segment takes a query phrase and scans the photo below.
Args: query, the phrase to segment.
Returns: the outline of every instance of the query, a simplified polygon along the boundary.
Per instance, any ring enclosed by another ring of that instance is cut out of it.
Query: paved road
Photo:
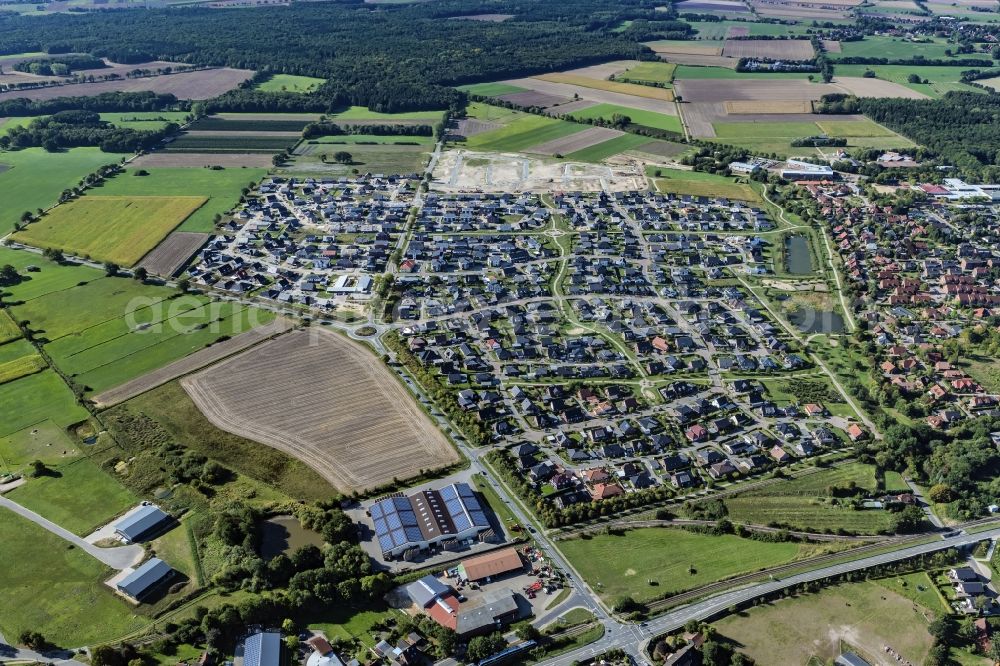
[[[960,534],[944,540],[902,549],[789,577],[782,580],[760,583],[743,589],[730,591],[670,612],[648,622],[646,627],[638,627],[643,632],[642,645],[657,636],[679,629],[690,619],[702,620],[710,618],[734,605],[802,583],[813,581],[834,575],[859,570],[953,547],[972,544],[985,539],[1000,537],[1000,528],[971,535]],[[615,632],[607,634],[599,641],[543,662],[544,666],[568,666],[572,663],[614,648],[623,648],[631,652],[636,643],[633,632]]]
[[[24,517],[77,547],[108,566],[119,571],[137,564],[144,557],[144,551],[141,546],[133,545],[110,548],[102,548],[95,546],[34,512],[5,497],[0,496],[0,505]]]
[[[916,498],[920,507],[929,521],[936,527],[941,528],[945,526],[940,518],[934,513],[930,505],[926,500],[919,486],[908,477],[905,481]]]

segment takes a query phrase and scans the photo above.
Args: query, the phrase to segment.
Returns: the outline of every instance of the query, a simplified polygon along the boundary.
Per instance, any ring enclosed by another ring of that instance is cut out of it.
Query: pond
[[[813,273],[813,268],[807,238],[802,235],[792,235],[787,238],[785,242],[785,251],[786,265],[788,273],[796,275],[808,275]]]
[[[314,531],[302,527],[296,517],[291,515],[281,515],[271,517],[260,524],[261,541],[260,554],[265,560],[269,560],[282,553],[288,555],[304,545],[313,545],[320,546],[323,542],[321,535]]]
[[[804,333],[817,333],[830,334],[843,333],[846,329],[845,321],[839,313],[826,310],[814,310],[810,308],[800,308],[788,313],[788,320]]]

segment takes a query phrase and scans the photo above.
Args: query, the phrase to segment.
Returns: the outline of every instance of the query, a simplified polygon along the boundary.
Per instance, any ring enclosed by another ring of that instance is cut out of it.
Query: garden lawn
[[[748,184],[737,182],[734,178],[701,172],[653,167],[647,167],[647,175],[651,177],[656,190],[660,192],[697,196],[722,197],[760,203],[761,199],[758,193]]]
[[[675,116],[642,110],[611,104],[599,104],[569,114],[572,118],[584,120],[591,119],[600,119],[611,120],[613,116],[617,114],[629,117],[633,123],[644,126],[674,132],[679,134],[683,131],[681,127],[680,119]],[[650,142],[647,137],[646,142]]]
[[[89,257],[97,261],[116,263],[123,266],[132,266],[157,245],[167,235],[207,201],[206,197],[192,196],[85,196],[55,208],[40,219],[14,235],[14,239],[25,244],[43,248],[59,249],[73,255]]]
[[[927,572],[921,571],[887,578],[877,579],[875,583],[911,600],[919,604],[928,610],[937,613],[949,613],[950,609],[940,595]]]
[[[0,606],[0,631],[12,641],[25,629],[37,631],[62,648],[95,645],[143,628],[149,621],[136,613],[131,606],[117,597],[103,583],[113,572],[79,549],[73,548],[60,538],[12,512],[0,508],[0,561],[13,564],[4,569],[4,601]]]
[[[283,92],[304,93],[313,91],[325,82],[324,79],[312,77],[286,74],[276,74],[267,80],[257,85],[255,89],[265,92]]]
[[[31,479],[25,484],[7,493],[8,498],[35,512],[78,535],[84,536],[106,523],[138,502],[138,498],[89,459],[81,457],[54,468],[54,474]]]
[[[746,539],[731,535],[713,536],[698,534],[681,529],[661,528],[647,528],[627,531],[621,535],[595,535],[590,538],[571,539],[560,542],[560,548],[565,556],[602,598],[612,604],[626,595],[640,602],[656,596],[684,591],[720,580],[793,561],[800,555],[800,545],[795,543],[768,543]],[[690,573],[689,567],[693,567],[696,573]]]
[[[566,155],[567,159],[580,161],[599,162],[607,158],[625,151],[636,148],[649,142],[647,137],[630,134],[626,134]]]
[[[575,123],[527,114],[521,114],[503,127],[470,137],[464,143],[469,149],[492,150],[506,152],[522,151],[531,147],[585,130],[585,126]]]
[[[212,233],[214,229],[213,216],[226,213],[238,203],[242,188],[255,185],[266,175],[267,170],[262,168],[237,168],[211,169],[190,167],[160,168],[147,168],[147,176],[135,176],[135,167],[130,167],[123,173],[105,182],[102,187],[93,191],[102,195],[127,196],[192,196],[203,197],[208,200],[184,220],[177,230],[184,231]]]
[[[101,166],[119,162],[124,155],[113,153],[105,153],[96,148],[85,147],[52,153],[47,152],[40,148],[31,148],[18,151],[0,152],[0,164],[12,167],[0,172],[0,230],[10,230],[25,211],[34,211],[38,208],[47,208],[55,204],[63,190],[77,186],[80,180]]]

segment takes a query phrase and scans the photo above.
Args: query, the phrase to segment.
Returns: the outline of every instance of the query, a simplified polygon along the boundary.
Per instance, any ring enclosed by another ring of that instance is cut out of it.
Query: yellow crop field
[[[0,363],[0,385],[40,371],[48,366],[39,354],[31,354],[4,363]]]
[[[15,321],[12,318],[5,310],[0,310],[0,344],[2,344],[21,337],[21,332]]]
[[[56,207],[38,221],[12,236],[16,241],[37,247],[58,249],[70,254],[89,257],[94,260],[112,262],[125,266],[132,266],[157,245],[170,232],[207,201],[206,197],[196,196],[87,196]]]
[[[557,73],[540,75],[534,78],[546,81],[571,85],[645,98],[673,102],[674,98],[672,90],[641,85],[612,81],[600,80],[578,75]]]

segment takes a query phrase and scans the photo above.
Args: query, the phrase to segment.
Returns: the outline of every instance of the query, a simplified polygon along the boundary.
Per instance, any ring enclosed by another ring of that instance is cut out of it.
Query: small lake
[[[788,313],[788,320],[801,331],[805,333],[817,333],[830,334],[843,333],[846,329],[845,321],[839,313],[830,311],[816,310],[809,308],[800,308]]]
[[[310,545],[320,546],[324,543],[321,535],[315,531],[303,528],[296,517],[291,515],[280,515],[269,518],[260,524],[261,541],[260,554],[263,559],[269,560],[283,553],[287,555],[303,546]]]
[[[813,273],[813,268],[807,240],[805,236],[799,235],[792,235],[785,240],[785,255],[787,272],[796,275],[808,275]]]

